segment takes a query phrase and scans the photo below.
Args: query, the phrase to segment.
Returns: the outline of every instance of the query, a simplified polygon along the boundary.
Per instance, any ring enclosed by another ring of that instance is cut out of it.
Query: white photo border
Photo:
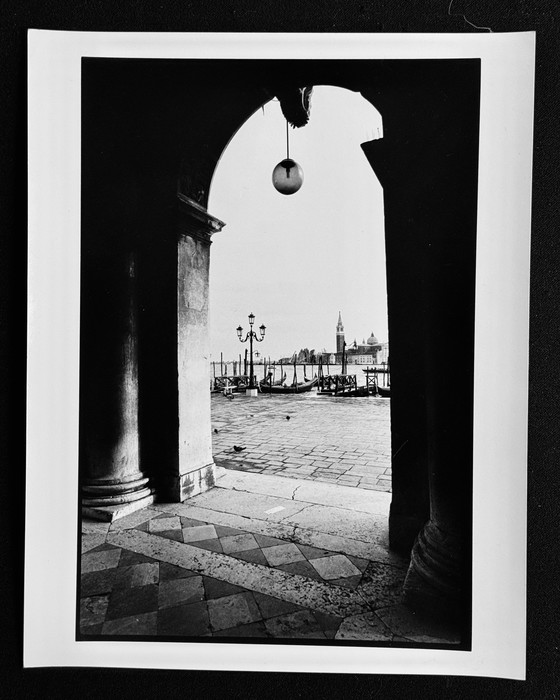
[[[28,382],[24,653],[24,666],[92,666],[132,668],[456,675],[525,679],[527,393],[529,306],[529,273],[535,36],[533,32],[509,34],[217,34],[67,32],[32,30],[28,33],[29,179]],[[75,641],[78,504],[78,386],[79,374],[81,57],[236,59],[397,59],[480,58],[482,68],[476,283],[473,513],[473,607],[471,651],[330,646]]]

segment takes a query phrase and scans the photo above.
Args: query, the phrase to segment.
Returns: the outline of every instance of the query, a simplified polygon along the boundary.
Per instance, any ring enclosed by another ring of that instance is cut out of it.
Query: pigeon
[[[217,428],[216,429],[215,427],[213,432],[217,434],[219,432]]]
[[[286,420],[290,420],[290,416],[288,416],[290,415],[286,416]]]
[[[243,451],[245,448],[245,447],[234,445],[234,451],[239,452]]]

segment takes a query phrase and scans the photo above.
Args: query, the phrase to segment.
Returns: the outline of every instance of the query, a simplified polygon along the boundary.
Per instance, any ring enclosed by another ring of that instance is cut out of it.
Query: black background
[[[0,556],[2,697],[49,698],[210,698],[313,697],[370,698],[555,698],[560,695],[558,550],[560,510],[558,503],[559,438],[560,334],[560,180],[558,175],[560,146],[560,4],[553,0],[454,0],[449,13],[449,0],[260,0],[163,0],[157,1],[107,0],[42,1],[6,0],[0,4],[0,244],[0,422],[2,443],[0,449],[1,543]],[[491,679],[415,676],[284,674],[84,669],[22,669],[24,496],[25,478],[26,288],[26,72],[27,28],[85,31],[352,32],[480,32],[472,24],[498,32],[537,31],[531,276],[529,423],[528,634],[527,682]]]

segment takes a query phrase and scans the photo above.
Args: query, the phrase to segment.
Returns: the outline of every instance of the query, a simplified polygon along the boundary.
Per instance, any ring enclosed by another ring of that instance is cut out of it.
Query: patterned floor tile
[[[118,549],[106,549],[99,551],[92,551],[85,554],[81,559],[81,574],[100,570],[113,568],[118,565],[122,550]]]
[[[310,562],[324,580],[331,580],[345,578],[362,574],[360,570],[344,555],[337,554],[332,556],[314,559]]]
[[[198,575],[197,573],[185,568],[164,562],[160,562],[159,566],[160,582],[170,580],[181,578],[185,578]]]
[[[209,634],[211,631],[206,601],[202,601],[160,610],[158,614],[158,635],[165,636],[196,637]]]
[[[210,551],[218,552],[223,553],[222,547],[220,541],[217,539],[211,539],[207,540],[190,542],[191,545],[197,547]]]
[[[156,563],[141,563],[126,567],[120,567],[117,571],[113,588],[115,589],[132,588],[159,583],[159,565]]]
[[[118,549],[118,547],[107,542],[103,542],[97,546],[92,551],[100,552],[104,551],[108,551]]]
[[[249,562],[265,566],[269,566],[269,564],[261,549],[257,548],[255,549],[249,550],[232,554],[231,556],[238,559]]]
[[[228,535],[234,535],[243,534],[243,530],[227,526],[215,525],[215,529],[218,536],[221,538]]]
[[[117,619],[106,621],[101,629],[104,635],[157,635],[157,612],[153,612],[145,613]]]
[[[194,576],[196,577],[181,578],[163,582],[159,584],[158,603],[158,608],[161,609],[203,600],[205,594],[202,576]]]
[[[328,550],[323,549],[319,549],[308,545],[297,544],[297,546],[307,560],[311,560],[332,555],[335,553]]]
[[[158,531],[151,534],[153,534],[164,538],[182,542],[184,541],[183,538],[182,530],[165,530],[163,531]]]
[[[207,600],[213,599],[242,592],[245,592],[245,589],[230,583],[206,576],[203,576],[203,580],[205,592],[205,596]]]
[[[253,597],[250,593],[241,593],[208,601],[208,609],[212,631],[216,631],[254,622],[261,620],[261,615]]]
[[[141,563],[156,563],[158,562],[154,559],[145,555],[128,550],[123,549],[119,561],[119,568],[121,568]]]
[[[134,529],[142,523],[147,524],[151,518],[156,517],[159,513],[158,511],[151,508],[145,508],[138,511],[134,511],[128,515],[113,521],[110,525],[110,529],[112,532],[124,529]]]
[[[156,611],[158,602],[158,586],[155,584],[145,586],[133,589],[124,589],[112,592],[109,599],[109,605],[107,611],[106,620],[128,617],[144,613]]]
[[[349,560],[362,572],[364,572],[367,567],[369,563],[370,562],[366,559],[361,558],[349,555],[347,555]]]
[[[322,578],[314,567],[307,561],[303,560],[290,564],[282,565],[275,567],[288,573],[300,575],[314,580],[323,582]]]
[[[189,527],[207,525],[208,523],[194,519],[188,517],[180,516],[181,525],[183,529]]]
[[[268,547],[262,550],[269,564],[274,567],[299,561],[305,560],[305,558],[296,545],[292,543],[285,544]]]
[[[248,533],[243,533],[241,534],[224,536],[220,538],[223,552],[227,554],[237,552],[241,552],[257,548],[257,543],[253,535]]]
[[[117,570],[113,568],[82,574],[80,584],[80,597],[86,597],[110,592],[112,590],[116,576]]]
[[[104,534],[82,534],[81,541],[81,553],[83,554],[87,552],[98,548],[102,544],[104,543],[106,535]]]
[[[330,639],[333,639],[343,620],[343,618],[318,611],[313,611],[313,614],[319,623],[326,637]]]
[[[149,521],[149,532],[154,533],[171,530],[181,530],[182,527],[180,519],[178,516],[161,515]]]
[[[259,546],[263,548],[272,547],[272,546],[285,544],[285,541],[277,538],[261,534],[255,534],[254,536]]]
[[[258,606],[263,619],[267,619],[273,617],[301,610],[301,607],[293,603],[287,602],[271,596],[256,592],[252,593]]]
[[[217,534],[213,525],[197,525],[189,527],[183,529],[183,538],[185,543],[194,543],[200,541],[217,538]]]
[[[109,595],[103,595],[101,596],[94,596],[82,598],[80,602],[80,628],[101,623],[105,620],[109,602]]]
[[[310,611],[306,610],[300,611],[277,617],[271,618],[265,621],[266,628],[270,635],[275,638],[304,638],[325,639],[326,637],[319,623]]]

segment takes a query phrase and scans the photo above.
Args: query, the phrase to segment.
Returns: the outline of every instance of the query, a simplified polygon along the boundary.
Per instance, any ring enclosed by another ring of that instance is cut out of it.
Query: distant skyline
[[[380,114],[361,95],[340,88],[320,86],[312,94],[310,124],[300,129],[290,129],[290,154],[304,169],[304,182],[300,191],[287,197],[274,190],[270,176],[275,165],[286,156],[286,125],[278,102],[272,101],[256,112],[234,136],[218,164],[210,191],[209,212],[227,223],[222,232],[213,235],[210,272],[210,322],[211,360],[234,359],[247,347],[238,341],[235,329],[239,325],[248,330],[248,314],[255,313],[255,329],[263,323],[267,326],[265,341],[256,345],[255,350],[273,358],[285,357],[302,348],[336,351],[335,334],[339,310],[342,315],[347,343],[368,338],[372,330],[380,341],[388,340],[384,237],[383,192],[359,144],[383,136]]]

